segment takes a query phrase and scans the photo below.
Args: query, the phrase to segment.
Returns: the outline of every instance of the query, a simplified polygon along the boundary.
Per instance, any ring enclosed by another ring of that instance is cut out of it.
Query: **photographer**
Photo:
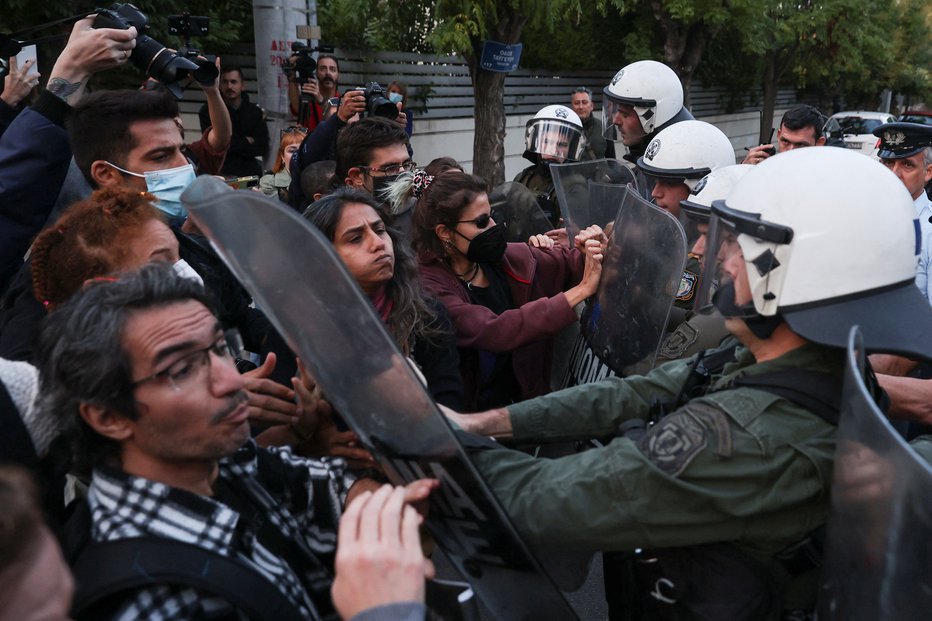
[[[229,114],[232,124],[232,137],[225,161],[220,171],[223,175],[239,177],[243,176],[262,175],[263,165],[255,158],[265,158],[269,148],[269,135],[262,109],[257,105],[250,102],[248,96],[244,91],[243,71],[238,67],[221,68],[220,81],[220,92]],[[204,104],[199,112],[201,130],[205,131],[212,125],[209,104]]]
[[[384,89],[374,81],[365,86],[348,92],[341,98],[336,112],[323,121],[313,132],[309,132],[298,151],[292,159],[290,169],[292,181],[289,191],[289,203],[297,209],[303,210],[308,202],[300,187],[301,172],[312,163],[323,160],[336,159],[337,139],[339,132],[347,126],[358,121],[363,114],[369,118],[383,118],[392,121],[403,129],[406,127],[406,115],[387,99]],[[355,166],[369,166],[369,161],[349,162],[344,171]],[[408,150],[407,134],[402,134],[402,139],[389,141],[393,144],[401,143]],[[368,152],[363,159],[368,159]]]
[[[53,207],[68,169],[71,153],[64,125],[73,107],[83,96],[87,82],[93,74],[126,63],[135,44],[137,32],[133,26],[127,29],[93,28],[94,16],[76,22],[66,46],[50,73],[46,90],[39,94],[34,105],[27,108],[14,119],[0,141],[0,291],[5,290],[9,279],[22,265],[22,259],[32,239],[44,223]]]
[[[317,60],[315,72],[315,77],[301,75],[301,68],[310,66],[308,51],[302,50],[290,57],[287,72],[289,83],[289,102],[292,114],[299,118],[301,93],[309,98],[310,109],[304,125],[310,131],[315,129],[324,119],[324,104],[328,99],[341,97],[338,91],[340,69],[336,57],[328,54],[321,54]]]
[[[191,80],[191,84],[196,84],[204,93],[207,100],[206,104],[210,125],[195,142],[185,145],[184,150],[185,155],[194,164],[197,174],[206,174],[219,175],[231,144],[233,127],[230,115],[220,93],[219,79],[220,60],[218,56],[214,62],[219,74],[212,84],[204,84],[196,80]],[[176,118],[183,136],[184,129],[182,120],[180,116]]]

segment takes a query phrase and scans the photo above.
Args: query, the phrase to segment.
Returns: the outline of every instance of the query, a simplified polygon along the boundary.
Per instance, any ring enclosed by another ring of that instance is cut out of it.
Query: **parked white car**
[[[883,124],[896,121],[895,117],[889,113],[866,111],[843,111],[831,116],[823,129],[823,133],[827,139],[841,139],[847,148],[859,151],[876,159],[878,152],[877,146],[879,139],[872,133],[874,129]]]

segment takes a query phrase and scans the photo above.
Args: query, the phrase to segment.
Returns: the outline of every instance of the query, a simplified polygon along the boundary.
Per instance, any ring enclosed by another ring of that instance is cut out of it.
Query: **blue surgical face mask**
[[[123,169],[111,163],[106,163],[123,173],[145,179],[148,192],[154,195],[157,199],[155,206],[165,213],[168,217],[170,225],[181,225],[187,217],[186,209],[180,200],[180,194],[195,180],[196,176],[192,164],[186,164],[175,168],[146,172],[141,174]]]
[[[396,92],[392,92],[388,94],[388,99],[393,103],[397,104],[403,102],[403,94]]]

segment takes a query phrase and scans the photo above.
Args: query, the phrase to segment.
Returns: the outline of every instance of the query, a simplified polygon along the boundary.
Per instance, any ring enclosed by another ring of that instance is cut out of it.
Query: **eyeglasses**
[[[413,170],[417,165],[414,161],[410,160],[400,164],[389,164],[376,168],[363,166],[357,167],[368,175],[374,172],[379,173],[382,175],[395,175]]]
[[[457,221],[457,223],[471,223],[475,225],[478,229],[484,229],[488,227],[492,219],[490,214],[483,214],[474,219],[468,220]]]
[[[300,126],[290,126],[285,128],[280,131],[280,137],[290,133],[296,132],[302,134],[307,134],[307,128]]]
[[[134,388],[151,381],[167,382],[177,392],[181,391],[184,387],[193,385],[197,379],[203,375],[203,371],[211,366],[211,353],[224,360],[233,360],[243,352],[243,342],[238,330],[232,329],[224,332],[223,336],[209,346],[189,353],[172,363],[168,368],[131,383]]]

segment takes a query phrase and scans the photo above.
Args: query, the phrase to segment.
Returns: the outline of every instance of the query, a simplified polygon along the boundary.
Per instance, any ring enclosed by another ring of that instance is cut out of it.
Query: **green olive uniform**
[[[536,459],[517,451],[496,448],[474,454],[474,461],[522,535],[533,544],[588,550],[627,550],[637,548],[667,548],[714,542],[733,542],[740,550],[759,558],[768,557],[803,538],[827,519],[836,428],[815,414],[771,392],[739,386],[695,398],[654,425],[638,442],[619,437],[605,447],[552,460]],[[689,373],[690,359],[665,364],[649,374],[579,386],[508,407],[516,442],[552,442],[612,435],[625,420],[648,417],[654,400],[674,400]],[[748,349],[738,348],[735,361],[724,368],[721,377],[713,378],[712,392],[741,375],[748,376],[796,368],[842,376],[842,352],[809,343],[774,360],[756,364]]]
[[[524,169],[515,177],[514,181],[526,187],[534,194],[541,209],[547,217],[553,227],[558,227],[562,216],[560,207],[557,199],[553,180],[551,176],[542,172],[538,163]]]

